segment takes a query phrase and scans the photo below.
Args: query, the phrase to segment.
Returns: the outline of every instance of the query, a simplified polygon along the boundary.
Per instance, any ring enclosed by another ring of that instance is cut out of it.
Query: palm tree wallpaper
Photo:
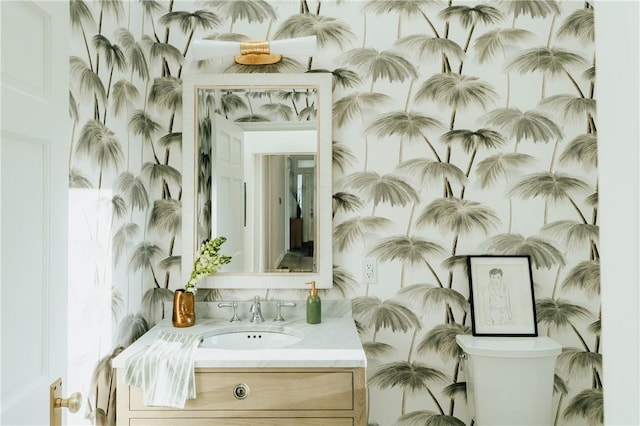
[[[86,373],[89,401],[86,423],[111,423],[115,414],[110,358],[162,318],[162,307],[180,283],[182,80],[191,43],[194,39],[261,40],[317,35],[318,52],[307,58],[286,58],[276,66],[248,67],[233,64],[231,57],[209,61],[215,72],[325,72],[333,74],[333,245],[335,290],[325,296],[352,299],[354,315],[368,359],[369,425],[472,425],[465,398],[465,379],[454,336],[470,332],[466,254],[521,254],[531,255],[539,332],[560,342],[564,349],[557,362],[554,389],[555,425],[603,424],[598,218],[597,130],[595,81],[594,6],[592,1],[322,0],[276,1],[96,1],[70,0],[72,29],[70,110],[72,133],[69,176],[71,189],[93,190],[110,209],[111,221],[85,224],[97,236],[107,236],[102,248],[109,255],[108,274],[102,273],[99,259],[86,284],[108,288],[101,301],[111,306],[112,336],[102,336],[91,362],[95,369]],[[377,260],[378,283],[362,284],[361,263],[365,257]]]

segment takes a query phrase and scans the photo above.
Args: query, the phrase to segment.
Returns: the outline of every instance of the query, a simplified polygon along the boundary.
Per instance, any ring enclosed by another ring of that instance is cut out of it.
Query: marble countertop
[[[301,341],[286,347],[262,349],[235,349],[197,348],[194,357],[196,368],[255,368],[276,367],[285,368],[328,367],[366,367],[366,358],[351,313],[351,303],[344,301],[323,301],[323,318],[320,324],[307,324],[304,315],[305,302],[297,302],[296,308],[283,309],[283,314],[288,320],[283,323],[273,323],[272,308],[275,303],[262,301],[265,322],[259,325],[262,329],[284,327],[299,330],[304,336]],[[204,336],[213,332],[217,329],[240,325],[245,327],[251,325],[247,318],[238,323],[229,323],[230,310],[217,308],[217,302],[199,304],[196,310],[196,325],[186,328],[174,328],[171,322],[170,314],[115,358],[112,364],[114,368],[123,368],[132,355],[147,348],[161,331],[167,331]],[[238,309],[239,313],[246,312],[250,302],[243,302]]]

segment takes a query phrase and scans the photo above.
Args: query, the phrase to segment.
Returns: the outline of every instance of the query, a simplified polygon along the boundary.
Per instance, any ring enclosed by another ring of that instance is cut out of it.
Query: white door
[[[0,191],[1,275],[0,281],[1,355],[0,425],[24,424],[35,425],[49,425],[50,384],[58,378],[64,379],[66,374],[67,218],[67,192],[69,129],[68,103],[69,19],[69,2],[1,1],[1,74]]]
[[[302,207],[303,227],[303,241],[306,242],[314,241],[314,226],[315,196],[314,192],[315,184],[315,169],[304,169],[302,181],[303,189],[303,203]]]
[[[232,254],[233,261],[224,267],[223,271],[234,272],[241,272],[250,270],[244,267],[246,254],[244,232],[247,212],[245,204],[244,171],[244,132],[240,127],[218,115],[215,115],[212,132],[212,234],[213,238],[223,235],[228,239],[223,248],[225,252]]]

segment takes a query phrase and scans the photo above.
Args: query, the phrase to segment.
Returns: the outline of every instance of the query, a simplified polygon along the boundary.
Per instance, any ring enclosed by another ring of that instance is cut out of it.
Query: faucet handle
[[[252,313],[252,317],[251,322],[254,323],[260,323],[264,322],[264,319],[261,310],[260,297],[256,295],[253,299],[255,301],[254,302],[250,308],[250,312]]]
[[[280,323],[285,321],[281,314],[281,308],[284,307],[295,307],[297,303],[291,302],[283,302],[279,300],[276,303],[276,316],[273,321],[275,322],[279,322]]]
[[[241,321],[237,314],[237,309],[238,305],[237,301],[233,301],[235,302],[224,302],[218,303],[218,307],[222,308],[225,307],[229,307],[233,308],[233,315],[231,319],[228,321],[232,322],[236,322]]]

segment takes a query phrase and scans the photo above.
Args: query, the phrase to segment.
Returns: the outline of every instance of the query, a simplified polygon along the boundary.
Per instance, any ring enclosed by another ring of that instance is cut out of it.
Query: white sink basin
[[[286,347],[301,341],[304,336],[301,331],[288,327],[260,326],[247,325],[243,326],[234,326],[222,328],[205,334],[200,345],[201,348],[208,348],[232,350],[250,350],[276,348]]]

